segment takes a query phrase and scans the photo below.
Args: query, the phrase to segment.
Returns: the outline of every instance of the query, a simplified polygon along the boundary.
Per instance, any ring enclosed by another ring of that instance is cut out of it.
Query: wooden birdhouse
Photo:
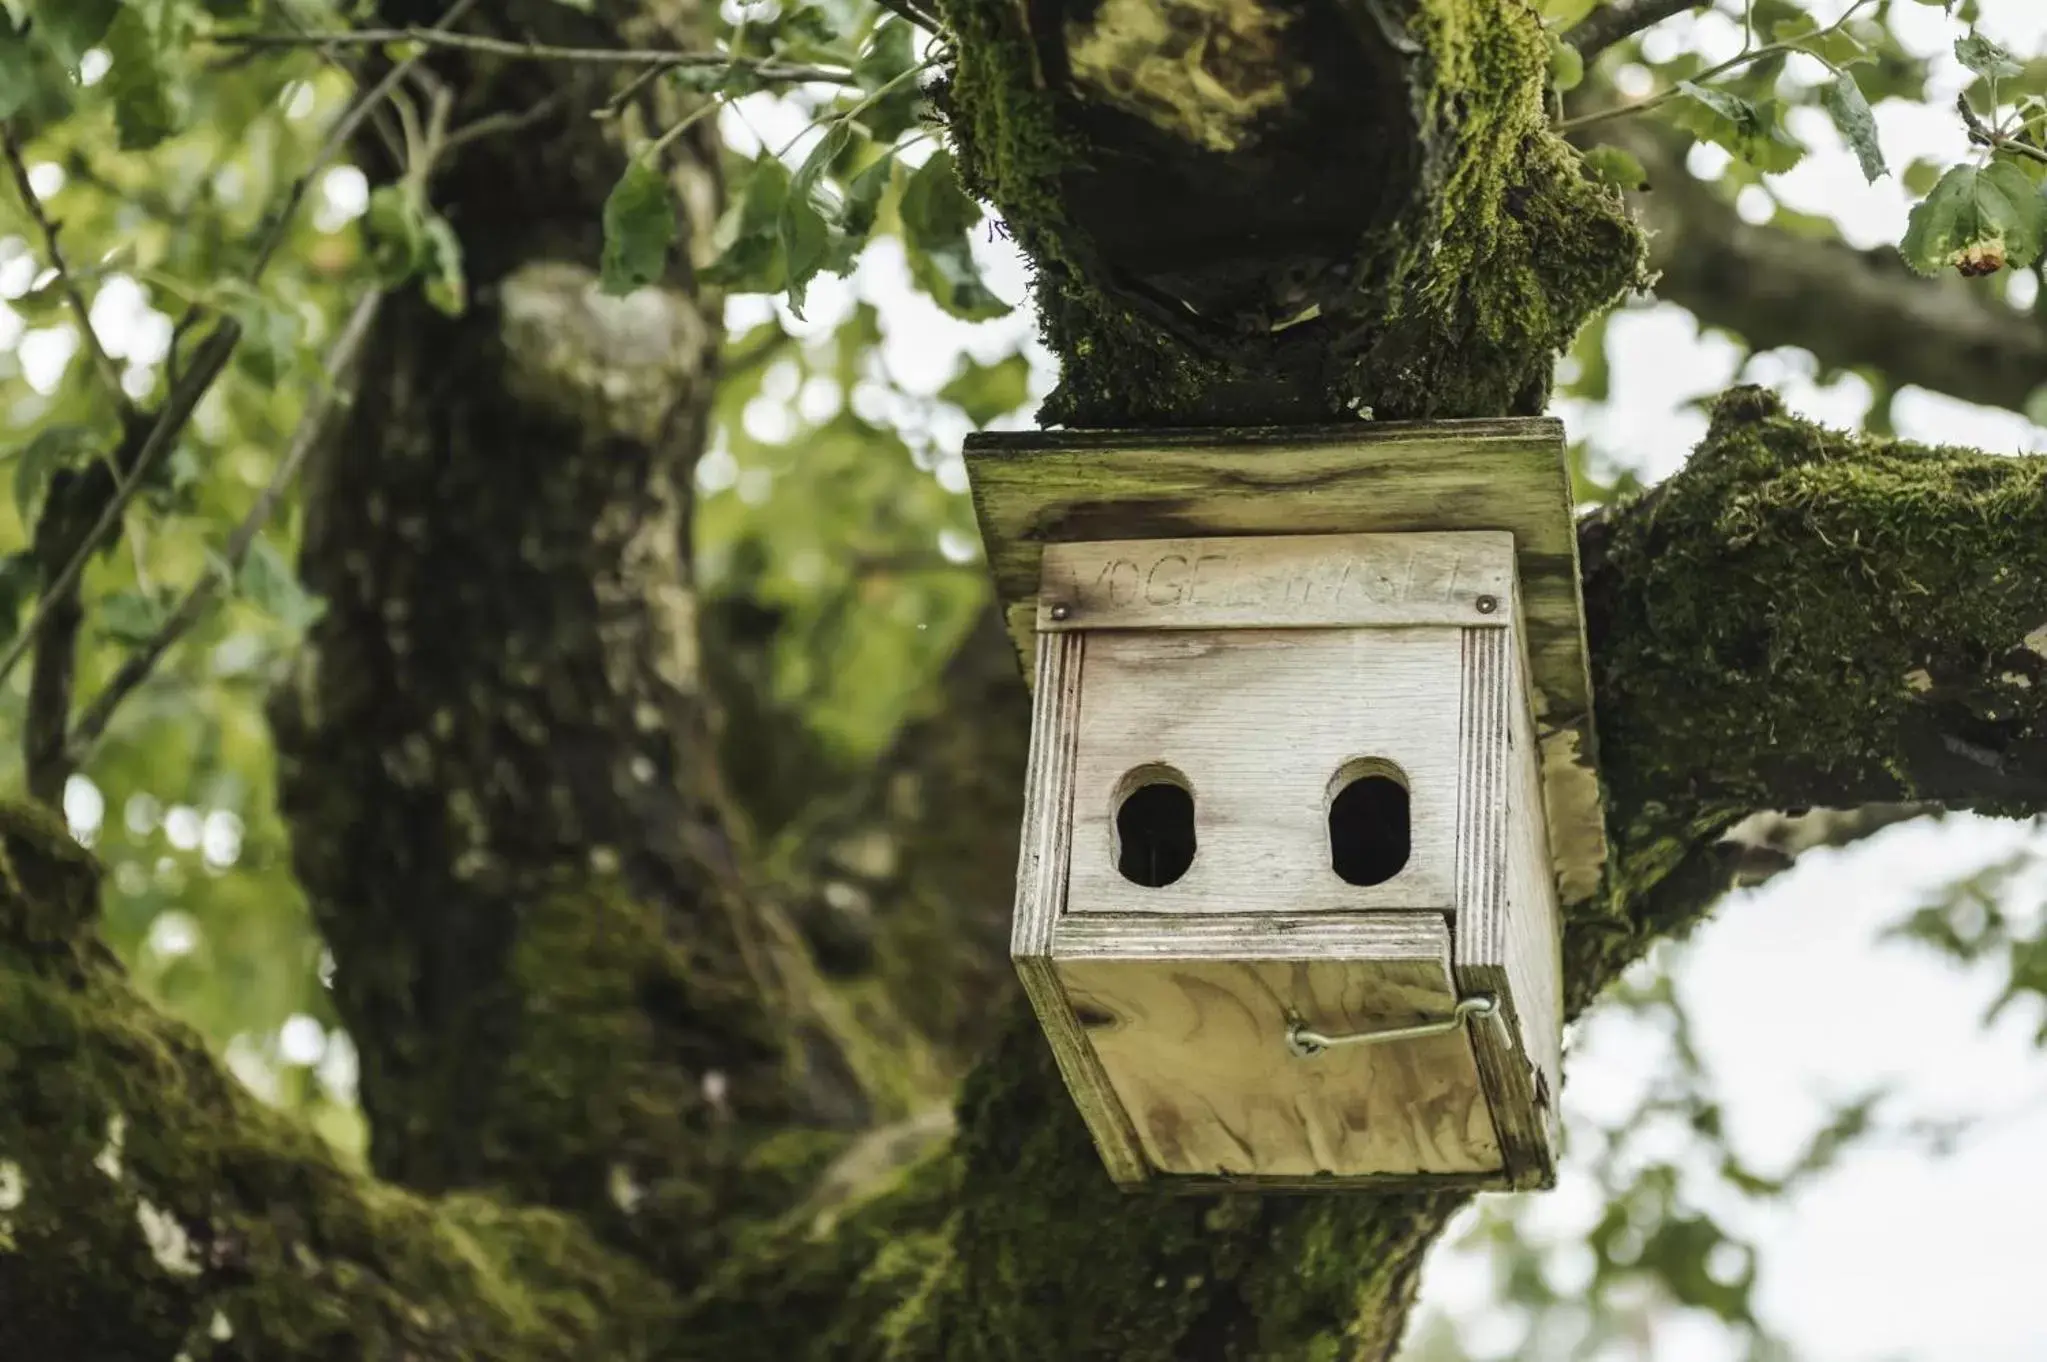
[[[1035,689],[1035,709],[1013,939],[1016,967],[1110,1174],[1122,1185],[1545,1187],[1554,1180],[1561,1029],[1559,913],[1596,889],[1604,854],[1573,522],[1560,426],[1541,419],[1299,431],[987,434],[966,447],[973,493],[1000,598]]]

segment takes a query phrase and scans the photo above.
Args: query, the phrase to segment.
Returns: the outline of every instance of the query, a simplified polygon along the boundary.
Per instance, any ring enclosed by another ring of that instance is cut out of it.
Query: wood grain
[[[1460,789],[1454,941],[1455,979],[1463,996],[1492,995],[1504,1009],[1498,1023],[1476,1034],[1475,1052],[1513,1185],[1538,1188],[1554,1182],[1556,1133],[1554,1103],[1560,1023],[1560,946],[1554,880],[1550,874],[1536,761],[1515,637],[1507,631],[1474,629],[1463,631],[1463,706],[1460,722]]]
[[[1043,556],[1047,544],[1107,540],[1484,530],[1512,533],[1528,641],[1534,726],[1543,750],[1542,776],[1552,857],[1562,903],[1581,903],[1596,892],[1606,856],[1588,672],[1579,599],[1577,548],[1559,423],[1549,419],[1367,424],[1322,429],[1005,433],[970,435],[965,450],[976,507],[998,594],[1022,657],[1032,657]]]
[[[1504,626],[1509,618],[1515,577],[1512,535],[1476,531],[1429,534],[1312,535],[1060,543],[1045,546],[1035,628],[1039,630],[1279,628],[1424,625]]]
[[[1068,1087],[1112,1178],[1121,1185],[1137,1185],[1149,1175],[1133,1129],[1078,1021],[1077,1014],[1051,962],[1054,925],[1064,906],[1069,838],[1067,834],[1081,673],[1087,635],[1046,635],[1038,641],[1033,724],[1026,779],[1025,823],[1022,829],[1011,952],[1019,977]]]
[[[1072,842],[1065,911],[1168,914],[1341,911],[1374,908],[1449,910],[1454,906],[1462,631],[1454,628],[1135,631],[1086,633],[1071,801]],[[1378,759],[1398,768],[1409,790],[1411,843],[1405,868],[1381,885],[1359,886],[1342,881],[1332,870],[1327,810],[1343,768],[1360,759]],[[1118,870],[1117,810],[1133,770],[1169,766],[1193,793],[1196,849],[1192,867],[1175,883],[1154,889],[1130,882]]]
[[[1448,1015],[1455,1002],[1446,925],[1417,916],[1400,921],[1382,917],[1354,922],[1349,952],[1310,959],[1112,957],[1061,951],[1054,966],[1151,1167],[1168,1175],[1215,1177],[1352,1178],[1498,1174],[1503,1164],[1468,1039],[1464,1033],[1378,1046],[1335,1048],[1309,1059],[1285,1050],[1285,1031],[1295,1021],[1333,1034],[1420,1022]],[[1148,922],[1136,928],[1141,937],[1158,935]]]

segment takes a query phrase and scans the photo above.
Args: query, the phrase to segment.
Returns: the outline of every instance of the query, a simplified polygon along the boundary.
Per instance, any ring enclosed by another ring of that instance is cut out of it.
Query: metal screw
[[[1054,604],[1049,611],[1049,617],[1054,621],[1065,621],[1071,616],[1070,606],[1063,604]]]
[[[1496,597],[1489,595],[1480,595],[1476,600],[1476,607],[1479,614],[1489,615],[1496,612],[1499,603]]]

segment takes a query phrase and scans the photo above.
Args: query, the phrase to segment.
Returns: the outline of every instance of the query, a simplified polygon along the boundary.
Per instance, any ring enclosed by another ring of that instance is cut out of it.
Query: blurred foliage
[[[1891,936],[1923,944],[1958,965],[1989,970],[1998,981],[1998,990],[1983,1020],[1990,1024],[2015,1003],[2026,1000],[2047,1003],[2047,906],[2023,894],[2023,880],[2036,879],[2047,857],[2034,845],[1960,878],[1891,929]],[[2035,1043],[2047,1048],[2047,1009],[2042,1009]]]
[[[195,581],[222,572],[225,541],[275,472],[347,306],[368,287],[418,286],[447,311],[467,306],[459,242],[436,210],[417,132],[427,121],[403,93],[371,123],[414,171],[375,191],[344,154],[314,175],[266,270],[254,277],[265,237],[359,88],[346,65],[298,48],[237,50],[232,33],[323,31],[362,21],[363,5],[218,0],[0,0],[0,109],[121,386],[118,398],[86,349],[39,225],[8,182],[0,191],[0,452],[0,646],[30,620],[37,600],[30,534],[51,479],[106,457],[119,438],[121,403],[153,413],[176,382],[211,317],[237,318],[245,339],[109,549],[89,562],[75,699],[87,703]],[[1019,413],[1031,396],[1018,327],[1003,354],[961,362],[942,394],[905,389],[883,364],[884,321],[867,301],[796,337],[787,297],[731,339],[694,539],[714,616],[747,611],[774,624],[719,663],[758,670],[761,702],[791,739],[793,785],[760,791],[764,820],[829,779],[819,761],[857,769],[917,707],[987,590],[956,448],[965,429]],[[127,701],[67,794],[67,812],[109,865],[106,932],[151,996],[198,1027],[250,1085],[356,1147],[352,1051],[327,1006],[321,971],[329,967],[291,873],[288,840],[273,804],[273,754],[261,707],[320,608],[292,575],[299,514],[288,500],[213,606]],[[727,151],[732,205],[714,270],[732,290],[785,295],[793,282],[854,269],[871,242],[886,238],[951,311],[977,317],[1008,311],[981,282],[971,239],[981,213],[952,183],[925,121],[923,39],[877,6],[840,0],[820,5],[734,7],[718,27],[720,48],[744,59],[846,67],[852,84],[794,89],[734,67],[683,68],[663,78],[712,94],[706,109],[741,140],[751,124],[805,129],[780,151]],[[619,213],[656,224],[588,265],[636,283],[661,271],[675,229],[664,180],[653,174]],[[829,227],[827,249],[789,269],[789,213],[755,221],[769,162],[802,184]],[[26,694],[18,672],[0,692],[0,727],[21,734]],[[4,747],[7,781],[21,786],[19,737]]]

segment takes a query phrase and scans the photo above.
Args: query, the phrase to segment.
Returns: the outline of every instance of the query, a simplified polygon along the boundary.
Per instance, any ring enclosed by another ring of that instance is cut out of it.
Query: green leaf
[[[1584,76],[1584,60],[1582,54],[1573,46],[1550,33],[1549,38],[1550,47],[1548,68],[1551,84],[1560,93],[1574,89],[1582,83]]]
[[[250,298],[233,310],[243,329],[242,337],[234,356],[236,367],[259,385],[273,386],[283,381],[296,368],[302,321],[295,310],[258,296]]]
[[[848,184],[841,220],[842,232],[851,251],[856,251],[869,237],[878,218],[881,202],[893,178],[896,162],[892,152],[886,152],[856,175]]]
[[[1922,156],[1913,160],[1899,177],[1907,191],[1916,197],[1922,198],[1929,194],[1940,178],[1945,168],[1939,160]]]
[[[1957,59],[1966,69],[1991,80],[2015,77],[2024,74],[2024,66],[2005,48],[1972,30],[1968,35],[1956,40],[1953,51]]]
[[[404,283],[427,266],[430,251],[425,216],[414,195],[401,185],[389,184],[376,188],[360,221],[366,241],[366,252],[381,285],[388,289]]]
[[[1006,356],[993,364],[984,365],[970,357],[963,357],[955,375],[937,392],[939,398],[956,406],[977,426],[984,426],[990,421],[1014,411],[1028,400],[1029,364],[1021,353]]]
[[[1907,263],[1925,275],[1950,267],[1967,276],[1987,275],[2005,267],[2026,268],[2039,259],[2047,238],[2047,201],[2016,166],[1999,158],[1986,167],[1961,166],[1950,169],[1912,212],[1900,250]]]
[[[918,65],[911,25],[892,14],[878,24],[870,41],[853,68],[858,86],[871,97],[901,79],[889,92],[861,111],[857,118],[879,142],[890,144],[915,123],[922,96],[914,79],[902,79]]]
[[[1843,71],[1821,90],[1823,105],[1854,152],[1867,181],[1873,183],[1888,171],[1880,145],[1877,126],[1870,107],[1853,77]]]
[[[90,447],[91,431],[83,425],[66,423],[49,426],[40,431],[15,456],[13,495],[18,515],[24,525],[33,525],[46,489],[57,471],[68,466]]]
[[[95,606],[93,617],[99,632],[105,636],[132,647],[142,646],[150,642],[168,617],[163,602],[151,595],[132,590],[113,592],[100,599]]]
[[[1581,21],[1596,7],[1597,0],[1541,0],[1537,7],[1546,25],[1558,31],[1567,30]]]
[[[786,287],[792,312],[801,319],[808,282],[823,269],[830,267],[835,259],[845,261],[847,253],[833,250],[833,239],[844,220],[845,205],[830,189],[825,173],[843,156],[855,136],[855,125],[842,119],[832,122],[791,179],[780,217],[779,230],[786,269]]]
[[[155,147],[172,132],[178,119],[171,78],[165,65],[159,35],[152,30],[140,9],[124,8],[106,32],[105,45],[112,62],[104,83],[113,101],[120,148],[124,150],[145,150]]]
[[[783,206],[790,193],[792,177],[787,167],[771,153],[763,152],[756,162],[737,205],[726,216],[718,232],[721,255],[703,272],[707,281],[745,292],[775,292],[783,288],[786,277],[781,229]]]
[[[1627,190],[1640,190],[1647,187],[1647,173],[1639,158],[1624,149],[1609,145],[1599,145],[1583,153],[1583,162],[1588,173],[1601,182],[1612,184]]]
[[[657,170],[635,158],[608,196],[603,209],[604,244],[601,273],[603,293],[621,297],[659,279],[665,270],[669,246],[677,234],[677,219],[669,185]]]
[[[942,151],[931,156],[906,182],[900,210],[905,244],[913,281],[947,312],[967,320],[982,320],[1006,314],[1011,308],[986,287],[973,261],[968,233],[982,219],[979,207],[960,187],[950,154]]]
[[[1700,138],[1718,144],[1762,172],[1773,173],[1789,170],[1802,159],[1805,149],[1778,126],[1773,106],[1760,106],[1724,90],[1683,81],[1678,88],[1680,96],[1671,106],[1673,122]]]
[[[32,0],[30,12],[34,19],[33,33],[50,48],[67,67],[75,68],[85,54],[104,40],[121,6],[121,0]]]
[[[467,291],[461,242],[449,223],[438,215],[430,215],[426,222],[428,257],[424,270],[423,295],[431,306],[448,317],[460,316],[467,308]]]
[[[325,612],[325,603],[306,591],[295,571],[266,539],[260,536],[252,543],[235,578],[236,591],[257,608],[295,632],[302,632],[316,622]]]
[[[1864,44],[1844,28],[1822,29],[1818,20],[1812,14],[1800,14],[1773,24],[1770,30],[1772,41],[1813,54],[1837,68],[1876,60]]]
[[[11,117],[32,100],[39,90],[37,53],[22,33],[10,31],[0,31],[0,119]]]

